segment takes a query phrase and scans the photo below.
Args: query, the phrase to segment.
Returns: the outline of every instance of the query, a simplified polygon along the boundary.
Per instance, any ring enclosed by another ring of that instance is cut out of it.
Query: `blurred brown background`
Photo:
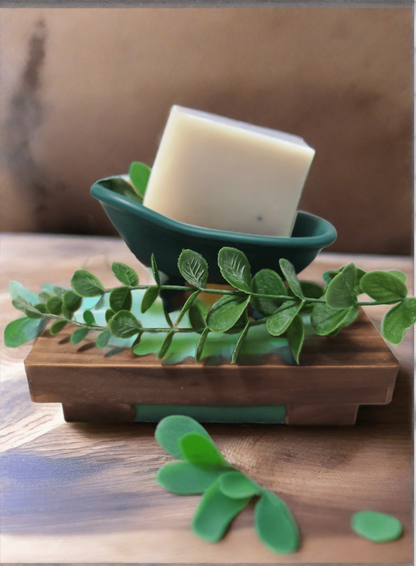
[[[101,177],[127,172],[130,161],[137,160],[152,164],[171,104],[179,104],[298,134],[317,150],[300,207],[330,220],[338,230],[338,239],[330,250],[370,253],[410,254],[412,243],[413,10],[409,8],[385,9],[341,8],[276,8],[146,9],[1,9],[1,93],[0,230],[91,234],[115,234],[99,203],[88,194],[91,184]]]

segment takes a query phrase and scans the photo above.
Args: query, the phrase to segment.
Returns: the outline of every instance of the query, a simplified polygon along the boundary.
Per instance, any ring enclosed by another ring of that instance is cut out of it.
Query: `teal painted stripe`
[[[171,405],[155,404],[153,405],[134,405],[136,414],[135,418],[135,422],[158,422],[165,417],[172,415],[184,415],[189,416],[200,422],[238,423],[279,424],[284,424],[284,420],[286,415],[286,405],[266,406],[241,406],[219,407],[187,405]]]

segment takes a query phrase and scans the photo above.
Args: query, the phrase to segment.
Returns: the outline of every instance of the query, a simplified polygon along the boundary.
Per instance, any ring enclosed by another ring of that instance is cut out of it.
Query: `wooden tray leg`
[[[354,425],[357,416],[359,405],[348,404],[342,405],[288,405],[285,419],[285,423],[289,425]]]
[[[65,421],[70,422],[135,422],[135,412],[134,405],[126,404],[112,404],[70,403],[63,403],[62,405]]]

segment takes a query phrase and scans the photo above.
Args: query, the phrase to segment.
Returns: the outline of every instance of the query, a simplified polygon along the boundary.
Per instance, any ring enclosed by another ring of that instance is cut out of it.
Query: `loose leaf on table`
[[[299,532],[295,521],[290,511],[284,502],[273,493],[265,491],[257,503],[255,509],[255,525],[257,533],[260,539],[270,550],[279,554],[286,554],[294,552],[298,549],[300,541]]]
[[[5,345],[12,348],[17,347],[40,335],[48,322],[45,318],[39,319],[31,319],[27,317],[21,317],[9,323],[6,327],[4,333],[4,337]]]
[[[313,308],[311,319],[311,322],[316,334],[323,336],[328,335],[340,328],[347,319],[353,313],[356,317],[356,306],[340,310],[333,309],[324,303],[316,303]]]
[[[357,301],[357,296],[355,291],[356,283],[356,266],[351,262],[349,265],[345,266],[341,272],[339,273],[331,280],[326,289],[325,299],[328,306],[334,309],[345,309],[354,306]]]
[[[218,265],[224,279],[231,285],[241,291],[249,293],[251,289],[251,269],[247,258],[243,252],[237,249],[228,247],[224,247],[219,251],[218,258]]]
[[[79,343],[86,337],[90,330],[88,327],[80,327],[75,330],[72,334],[70,338],[70,342],[73,344],[77,344]]]
[[[83,314],[83,318],[86,323],[90,325],[94,325],[96,323],[95,318],[93,314],[90,310],[86,310]]]
[[[186,313],[191,307],[196,299],[197,299],[199,292],[200,291],[196,291],[190,295],[187,299],[182,307],[178,316],[176,320],[176,326],[179,324],[183,317]]]
[[[203,314],[198,304],[192,304],[189,310],[189,318],[191,326],[197,333],[202,333],[206,326],[206,322]]]
[[[282,257],[279,261],[279,265],[284,276],[288,284],[294,295],[300,298],[303,298],[303,294],[300,281],[298,280],[296,272],[294,267],[289,261]]]
[[[219,480],[219,486],[222,493],[226,496],[233,499],[241,499],[261,494],[262,490],[259,485],[247,477],[239,471],[233,470],[222,474]]]
[[[83,297],[93,297],[102,295],[105,289],[100,280],[96,276],[89,272],[85,270],[80,269],[75,272],[71,280],[71,285],[74,291],[79,295]]]
[[[70,289],[69,291],[66,291],[62,298],[64,307],[66,307],[70,312],[74,312],[78,310],[81,306],[83,301],[82,297]]]
[[[132,307],[132,294],[130,289],[126,287],[119,287],[112,290],[110,294],[109,299],[110,308],[115,312],[122,310],[126,310],[130,311]]]
[[[200,360],[203,352],[204,345],[205,343],[210,330],[208,327],[205,327],[201,334],[201,335],[198,340],[196,347],[195,357],[195,361],[197,364]]]
[[[287,296],[287,290],[281,277],[274,271],[270,269],[262,269],[253,276],[251,287],[251,291],[257,294],[278,295]],[[266,316],[273,314],[282,303],[281,299],[266,298],[260,297],[256,297],[252,295],[251,298],[251,304],[261,315]]]
[[[230,466],[223,457],[213,441],[205,436],[197,432],[191,432],[182,436],[179,441],[179,445],[184,459],[196,465],[226,466]]]
[[[129,168],[129,176],[133,186],[137,193],[142,197],[144,197],[146,189],[151,172],[150,167],[143,163],[139,162],[132,162]]]
[[[289,326],[302,307],[303,301],[289,299],[282,304],[275,313],[267,318],[266,325],[267,331],[273,336],[278,336],[287,330]]]
[[[401,342],[408,329],[412,327],[416,322],[416,298],[410,297],[402,300],[402,302],[394,306],[384,315],[381,326],[382,335],[392,344],[397,345]]]
[[[172,415],[161,420],[156,428],[155,437],[160,446],[172,455],[180,459],[183,459],[182,451],[179,443],[181,438],[187,434],[192,433],[197,433],[211,440],[210,436],[200,424],[190,417],[179,415]]]
[[[393,274],[383,271],[374,271],[366,273],[362,278],[360,285],[363,292],[369,295],[372,299],[381,302],[399,301],[407,296],[408,292],[406,284],[400,278]]]
[[[250,501],[250,497],[239,499],[233,499],[226,496],[222,493],[219,484],[219,479],[217,479],[204,494],[194,514],[191,525],[193,532],[205,540],[212,542],[217,542],[222,538],[229,525],[233,519]]]
[[[65,327],[67,324],[67,320],[56,320],[51,326],[49,330],[51,335],[55,335],[62,331]]]
[[[139,285],[139,278],[137,273],[130,267],[122,263],[114,262],[111,266],[112,271],[116,278],[124,285],[133,287]]]
[[[175,332],[174,330],[170,330],[172,331],[168,332],[159,350],[157,355],[157,359],[159,360],[163,358],[167,352],[172,342]]]
[[[121,310],[114,315],[108,322],[110,332],[113,336],[121,338],[129,338],[137,334],[141,331],[142,327],[140,323],[133,314],[129,311],[125,311]]]
[[[158,287],[160,287],[161,284],[160,275],[157,265],[155,256],[152,252],[151,259],[151,263],[152,273],[157,286]]]
[[[210,466],[199,466],[195,465],[190,462],[181,461],[167,464],[160,468],[157,474],[156,479],[160,485],[169,491],[179,495],[191,495],[204,493],[212,484],[220,476],[231,468],[227,468]]]
[[[49,298],[46,304],[46,307],[49,313],[56,315],[60,315],[62,313],[62,309],[63,303],[62,297],[56,296],[51,296],[53,297]]]
[[[146,290],[142,299],[141,306],[141,313],[145,313],[153,304],[157,298],[159,293],[159,288],[156,286],[151,286]]]
[[[206,322],[211,331],[218,333],[225,332],[230,329],[236,324],[240,317],[246,309],[251,298],[243,295],[238,296],[232,295],[225,295],[213,304],[208,312]]]
[[[178,268],[183,278],[193,286],[199,289],[202,289],[206,287],[208,276],[208,264],[202,255],[192,250],[186,249],[180,255],[178,261]]]
[[[396,518],[387,514],[368,510],[355,513],[352,517],[351,522],[352,529],[359,535],[374,542],[380,543],[387,542],[398,539],[402,535],[403,529],[401,522]]]
[[[238,339],[231,358],[231,363],[236,363],[239,354],[249,330],[250,326],[250,322],[248,321],[247,321],[245,326]]]
[[[28,304],[24,310],[25,315],[29,318],[32,319],[37,319],[42,318],[44,317],[44,313],[43,313],[35,307],[32,306]]]
[[[305,332],[304,325],[302,319],[300,315],[296,315],[289,326],[287,330],[287,337],[290,349],[295,360],[298,365],[299,363],[299,358],[300,354],[303,344],[305,336]]]
[[[98,334],[96,341],[96,346],[101,349],[105,348],[106,347],[111,337],[111,332],[107,329],[105,329]]]

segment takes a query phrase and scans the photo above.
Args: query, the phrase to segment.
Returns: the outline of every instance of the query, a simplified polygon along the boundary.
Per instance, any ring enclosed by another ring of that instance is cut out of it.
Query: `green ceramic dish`
[[[109,218],[131,251],[142,264],[149,267],[154,252],[160,271],[164,273],[171,284],[182,284],[183,280],[180,275],[177,265],[178,257],[183,249],[192,249],[202,254],[209,264],[209,283],[224,284],[217,263],[217,256],[220,249],[225,246],[236,247],[245,253],[252,267],[253,274],[263,268],[271,268],[280,274],[279,259],[283,257],[292,262],[298,274],[311,263],[321,250],[334,242],[337,234],[335,228],[326,220],[305,212],[298,212],[292,236],[287,238],[245,234],[211,229],[182,223],[168,218],[145,207],[138,200],[133,200],[120,193],[116,183],[121,179],[114,177],[99,181],[92,186],[91,194],[100,201]]]

